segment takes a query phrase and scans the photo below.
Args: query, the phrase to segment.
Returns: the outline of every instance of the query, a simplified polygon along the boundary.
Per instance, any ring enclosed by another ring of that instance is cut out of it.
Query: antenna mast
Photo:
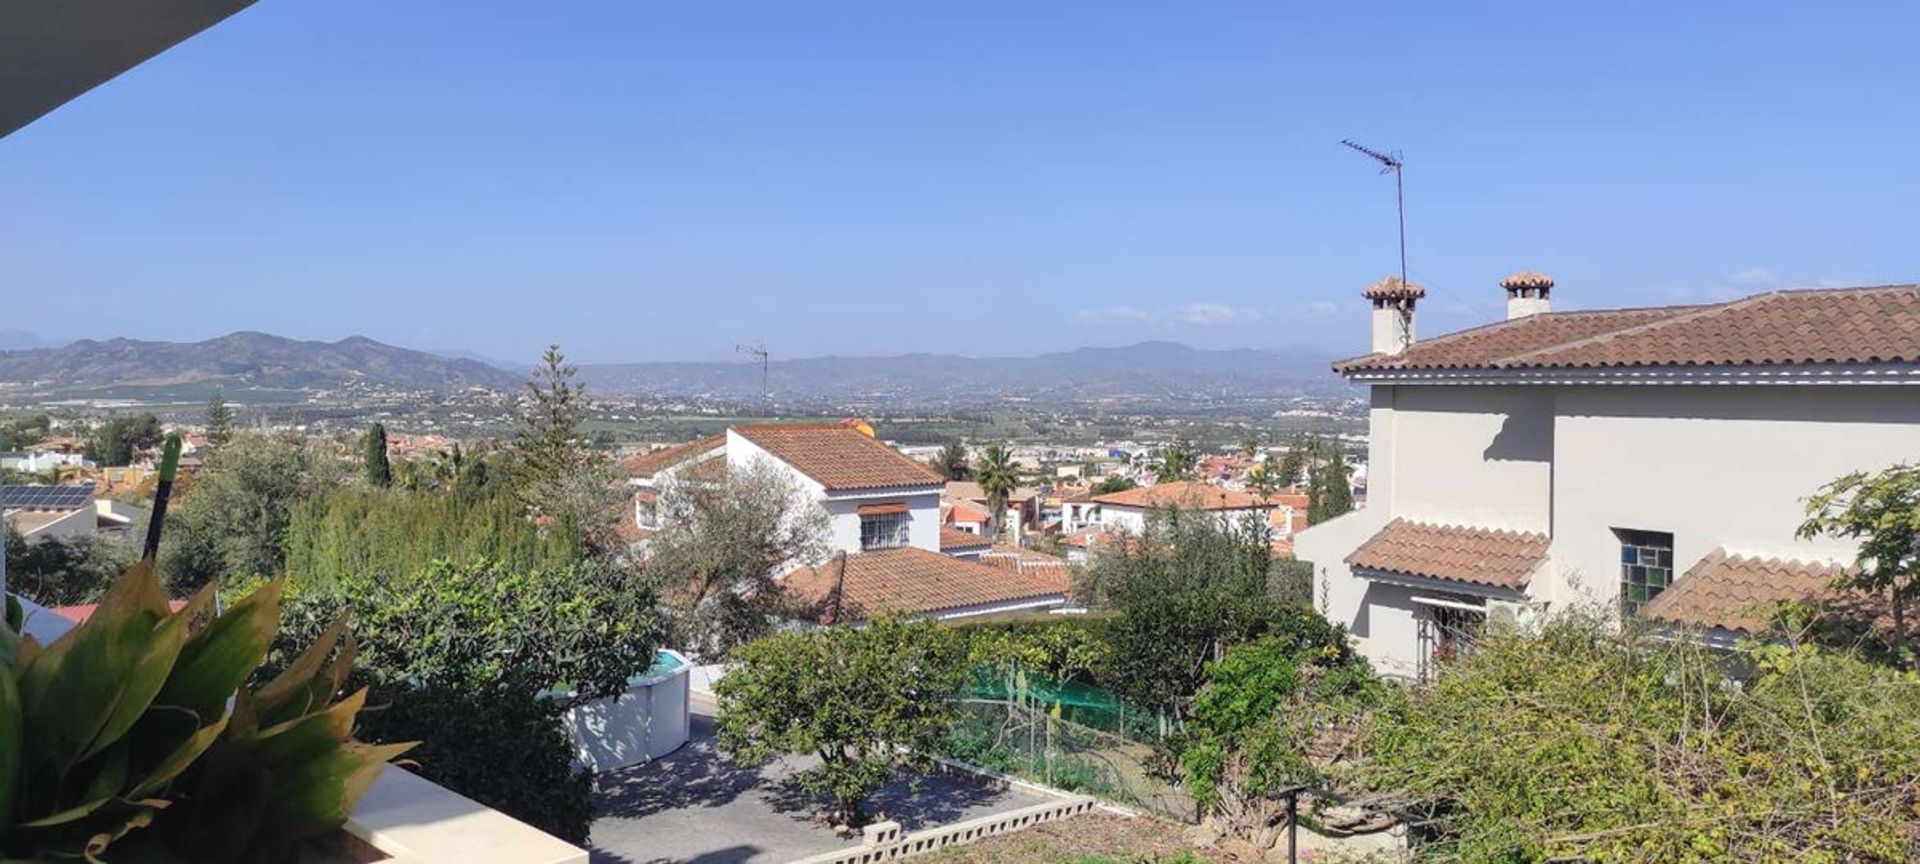
[[[1374,150],[1348,139],[1343,139],[1340,143],[1379,162],[1383,167],[1381,173],[1393,173],[1396,184],[1396,205],[1398,214],[1399,234],[1399,255],[1401,284],[1407,286],[1406,247],[1402,174],[1404,165],[1400,151],[1385,153]]]
[[[752,355],[758,358],[762,371],[762,402],[766,402],[768,398],[768,372],[770,352],[763,343],[742,343],[736,345],[736,353]]]

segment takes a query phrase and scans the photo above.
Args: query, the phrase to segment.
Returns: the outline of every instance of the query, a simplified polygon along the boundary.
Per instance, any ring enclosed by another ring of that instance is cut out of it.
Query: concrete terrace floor
[[[820,820],[827,802],[807,796],[789,778],[815,761],[791,757],[759,768],[737,766],[713,747],[713,704],[697,694],[693,697],[689,744],[653,763],[599,775],[596,796],[596,817],[589,846],[594,864],[777,864],[859,843],[857,838],[838,837]],[[1049,798],[965,775],[937,774],[923,779],[917,790],[898,780],[870,802],[870,809],[898,821],[910,831],[1042,803]]]

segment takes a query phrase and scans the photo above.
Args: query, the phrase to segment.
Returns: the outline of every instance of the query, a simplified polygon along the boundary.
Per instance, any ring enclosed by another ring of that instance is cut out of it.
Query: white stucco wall
[[[939,505],[943,484],[883,491],[830,493],[823,485],[743,436],[729,429],[727,436],[726,457],[729,471],[747,470],[757,465],[769,465],[788,476],[794,486],[798,503],[822,506],[829,519],[828,540],[831,552],[860,553],[860,520],[856,510],[860,505],[901,501],[909,508],[909,544],[917,548],[939,552]]]
[[[898,492],[884,492],[853,494],[844,493],[827,497],[823,503],[831,522],[831,540],[834,551],[860,552],[860,518],[857,512],[860,505],[897,502],[904,502],[909,510],[908,533],[910,546],[931,551],[940,552],[939,533],[940,487],[933,487],[924,491],[905,494]]]
[[[1349,627],[1359,648],[1385,670],[1409,675],[1416,661],[1417,631],[1405,589],[1354,578],[1341,560],[1394,517],[1452,524],[1546,532],[1552,537],[1548,564],[1528,588],[1549,611],[1585,602],[1610,608],[1617,602],[1619,543],[1613,528],[1669,532],[1675,535],[1676,577],[1719,545],[1740,553],[1845,561],[1854,551],[1849,542],[1795,540],[1806,496],[1838,475],[1920,458],[1920,392],[1897,386],[1573,386],[1547,387],[1378,385],[1371,396],[1369,506],[1299,533],[1295,556],[1315,564],[1317,599],[1330,619]]]
[[[1619,546],[1613,527],[1674,533],[1676,576],[1720,545],[1742,553],[1819,560],[1851,560],[1854,544],[1830,539],[1798,541],[1793,534],[1804,517],[1804,499],[1841,474],[1920,459],[1920,389],[1895,386],[1804,386],[1796,387],[1565,387],[1556,393],[1554,487],[1553,580],[1535,593],[1560,605],[1581,600],[1611,604],[1617,596]]]
[[[1382,387],[1392,407],[1396,447],[1392,456],[1397,477],[1389,507],[1397,515],[1420,521],[1470,525],[1545,533],[1550,527],[1554,433],[1554,394],[1545,387]],[[1369,487],[1369,503],[1381,502],[1376,479]],[[1377,454],[1369,460],[1377,469],[1381,460]]]
[[[1149,512],[1156,512],[1160,508],[1144,508],[1111,504],[1103,504],[1098,511],[1100,527],[1107,531],[1118,531],[1137,534],[1144,531]],[[1211,511],[1222,523],[1237,523],[1250,517],[1265,521],[1271,508],[1247,509],[1227,509]]]

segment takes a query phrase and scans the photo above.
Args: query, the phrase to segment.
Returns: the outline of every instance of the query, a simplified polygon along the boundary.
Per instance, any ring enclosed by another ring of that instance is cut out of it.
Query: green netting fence
[[[973,674],[959,702],[959,718],[947,755],[961,761],[1190,822],[1195,818],[1194,801],[1171,783],[1162,740],[1172,731],[1169,718],[1158,712],[1140,710],[1101,688],[1017,669],[980,669]]]

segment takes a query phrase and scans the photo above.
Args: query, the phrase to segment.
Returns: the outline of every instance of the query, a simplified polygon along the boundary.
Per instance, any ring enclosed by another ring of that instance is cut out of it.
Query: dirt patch
[[[1148,816],[1129,818],[1097,812],[1065,820],[1040,824],[1015,833],[993,837],[925,856],[928,864],[1079,864],[1089,859],[1126,864],[1141,862],[1169,864],[1177,860],[1221,864],[1238,864],[1254,860],[1215,849],[1192,850],[1183,838],[1184,825]],[[1180,858],[1190,852],[1191,858]]]

